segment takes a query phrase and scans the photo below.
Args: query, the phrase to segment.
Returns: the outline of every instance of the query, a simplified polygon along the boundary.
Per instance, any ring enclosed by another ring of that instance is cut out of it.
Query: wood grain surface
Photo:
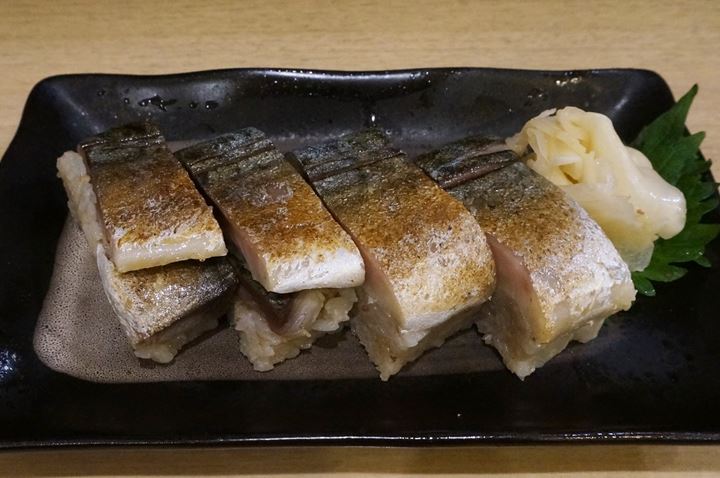
[[[689,118],[689,129],[708,133],[703,149],[707,157],[719,159],[712,171],[720,178],[720,82],[716,81],[720,68],[720,2],[716,1],[453,1],[246,1],[22,1],[0,0],[0,152],[4,150],[16,130],[24,102],[34,83],[55,74],[92,72],[152,74],[236,67],[287,67],[365,70],[451,66],[472,66],[541,69],[575,69],[617,67],[645,68],[657,71],[666,79],[677,97],[697,82],[701,90]],[[8,476],[286,476],[307,475],[380,476],[403,473],[427,476],[458,476],[475,474],[523,476],[658,476],[712,476],[720,470],[720,446],[624,446],[485,447],[440,449],[317,448],[313,449],[165,450],[156,449],[22,452],[0,453],[0,472]]]
[[[36,1],[3,1],[0,5],[0,149],[9,142],[17,126],[24,102],[33,84],[52,74],[93,72],[152,74],[235,67],[291,67],[365,70],[449,66],[484,66],[538,69],[573,69],[619,67],[654,69],[666,79],[677,97],[698,82],[702,88],[689,118],[690,129],[709,133],[703,149],[711,159],[720,153],[720,82],[716,80],[720,67],[720,1],[526,1],[346,1],[266,0],[241,2],[221,1]],[[713,170],[718,177],[720,160]]]
[[[553,477],[657,477],[691,477],[712,476],[717,470],[718,448],[713,446],[582,445],[574,447],[556,446],[423,448],[281,448],[211,449],[117,449],[13,452],[0,454],[0,471],[16,477],[75,476],[103,477],[120,476],[174,477],[180,476],[296,477],[300,476],[385,477],[407,475],[428,477],[501,476],[509,478],[546,476]]]

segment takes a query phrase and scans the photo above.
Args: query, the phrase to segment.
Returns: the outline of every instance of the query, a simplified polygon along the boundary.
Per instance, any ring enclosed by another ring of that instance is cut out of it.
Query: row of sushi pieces
[[[67,152],[56,162],[69,199],[68,205],[96,256],[103,288],[137,356],[167,364],[184,345],[217,326],[226,312],[239,335],[239,348],[258,371],[265,371],[309,348],[318,337],[339,330],[348,321],[384,380],[455,333],[475,324],[484,341],[496,348],[508,368],[523,379],[574,341],[593,340],[606,317],[630,307],[635,295],[628,268],[598,225],[569,196],[527,167],[500,139],[469,138],[413,159],[390,147],[388,138],[378,130],[365,130],[283,155],[261,131],[250,127],[172,153],[156,125],[141,123],[114,128],[80,143],[77,152]]]

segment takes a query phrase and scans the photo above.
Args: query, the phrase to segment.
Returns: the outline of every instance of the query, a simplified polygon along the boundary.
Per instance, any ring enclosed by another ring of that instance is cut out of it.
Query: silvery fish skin
[[[348,314],[356,300],[353,288],[364,282],[365,270],[361,255],[349,236],[335,221],[312,189],[290,163],[261,132],[252,127],[180,150],[176,154],[199,186],[222,213],[224,223],[242,260],[241,285],[236,296],[232,319],[240,335],[240,348],[258,371],[266,371],[310,346],[319,336],[339,329],[349,318]]]
[[[310,181],[317,181],[329,176],[360,167],[383,159],[377,152],[384,152],[389,156],[395,156],[395,151],[388,149],[389,139],[380,131],[376,129],[367,129],[354,134],[344,136],[334,141],[308,147],[302,150],[295,151],[292,157],[296,160]]]
[[[447,188],[448,192],[465,204],[488,235],[497,266],[498,285],[496,293],[483,310],[483,317],[476,323],[486,342],[498,350],[508,368],[523,379],[564,349],[571,340],[585,342],[594,339],[606,317],[631,306],[635,293],[628,268],[601,229],[575,201],[547,180],[531,170],[506,148],[503,141],[483,138],[470,138],[443,147],[437,151],[417,158],[415,163]]]
[[[68,205],[73,216],[80,224],[90,248],[95,253],[101,280],[105,293],[125,332],[136,356],[162,363],[170,362],[182,347],[202,334],[217,327],[219,318],[227,311],[238,283],[238,276],[233,266],[226,257],[210,258],[203,262],[191,260],[135,271],[120,273],[108,256],[99,219],[95,195],[82,157],[73,152],[67,152],[57,160],[58,171],[68,195]]]
[[[352,327],[385,380],[430,348],[441,345],[449,335],[472,324],[474,311],[491,295],[495,285],[494,264],[483,231],[462,204],[441,189],[400,152],[383,147],[388,142],[367,142],[368,132],[361,133],[340,139],[345,145],[361,144],[361,152],[333,144],[295,152],[296,160],[305,168],[316,190],[333,214],[352,236],[363,255],[367,270],[366,283],[358,289],[359,303],[358,312],[351,322]],[[328,165],[321,175],[313,176],[311,172],[323,164]],[[347,167],[354,158],[362,158],[354,168]]]
[[[481,138],[471,137],[445,146],[441,149],[431,154],[422,156],[416,160],[417,164],[423,168],[442,188],[447,190],[451,188],[505,167],[519,160],[514,154],[510,154],[510,149],[503,141],[492,138]]]
[[[238,276],[226,257],[212,258],[205,261],[185,261],[158,267],[125,273],[118,273],[99,244],[96,254],[100,275],[105,292],[126,333],[137,356],[163,363],[169,363],[183,346],[208,331],[218,327],[218,318],[230,309],[234,292],[238,284]]]
[[[190,259],[202,260],[227,254],[221,230],[209,207],[194,186],[187,173],[173,156],[156,126],[149,123],[137,123],[114,128],[81,142],[77,150],[84,158],[90,182],[93,188],[107,252],[118,272],[127,272]]]
[[[248,128],[234,134],[230,134],[180,150],[175,154],[189,171],[199,186],[220,211],[234,244],[240,251],[254,280],[258,281],[267,291],[283,294],[317,288],[346,288],[361,285],[364,279],[364,267],[361,256],[349,236],[335,221],[312,189],[295,169],[275,148],[263,133],[253,128]]]

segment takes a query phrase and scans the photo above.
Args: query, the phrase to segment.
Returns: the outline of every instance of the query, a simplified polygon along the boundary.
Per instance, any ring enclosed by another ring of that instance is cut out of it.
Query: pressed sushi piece
[[[295,152],[295,157],[303,167],[307,165],[311,181],[328,208],[354,239],[363,256],[367,270],[365,284],[358,289],[358,313],[351,321],[351,326],[379,371],[384,381],[430,348],[439,346],[456,331],[471,326],[479,306],[489,298],[495,286],[494,262],[482,229],[463,205],[440,188],[416,166],[409,162],[403,153],[380,146],[375,149],[363,147],[360,152],[327,145],[323,147]],[[324,163],[342,165],[336,170],[328,166],[319,179],[311,175],[313,168]],[[362,132],[358,136],[340,139],[347,145],[355,141],[362,143],[368,132]],[[349,169],[343,159],[363,157],[356,168]],[[315,156],[313,151],[329,151],[335,149],[336,155]]]
[[[235,134],[230,134],[180,150],[175,154],[185,166],[201,189],[219,210],[234,246],[240,251],[253,278],[268,291],[282,294],[317,288],[345,288],[360,285],[364,279],[364,267],[361,256],[348,234],[338,225],[311,188],[297,171],[258,129],[248,128]]]
[[[628,268],[602,230],[572,198],[529,168],[498,139],[469,138],[416,158],[416,163],[467,207],[487,234],[497,267],[497,289],[492,299],[484,307],[477,326],[485,341],[497,349],[507,367],[522,379],[559,353],[573,340],[586,342],[596,337],[605,319],[616,312],[629,309],[635,297],[635,291]]]
[[[303,350],[311,347],[315,340],[326,334],[340,330],[348,320],[350,311],[358,300],[354,288],[336,288],[310,289],[288,294],[279,294],[268,292],[257,282],[253,280],[248,270],[240,267],[239,272],[241,285],[238,289],[231,314],[232,321],[240,337],[240,350],[251,362],[256,371],[270,371],[276,364],[295,357]]]
[[[222,233],[209,205],[205,202],[181,164],[173,157],[157,127],[149,123],[137,123],[114,128],[81,142],[77,150],[84,159],[87,179],[92,188],[105,250],[117,271],[121,273],[192,259],[202,260],[227,254]]]
[[[169,363],[183,346],[205,333],[218,327],[220,317],[230,309],[238,282],[237,274],[229,260],[224,257],[212,258],[202,262],[193,260],[174,263],[163,266],[126,273],[118,273],[113,264],[107,257],[102,246],[97,246],[97,261],[104,290],[134,350],[136,356],[162,363]]]
[[[75,152],[67,152],[57,160],[58,172],[68,196],[68,204],[73,217],[79,222],[89,246],[95,253],[103,289],[127,336],[136,356],[162,363],[170,362],[182,347],[204,333],[217,327],[219,318],[229,309],[238,281],[238,277],[234,267],[226,257],[211,258],[202,262],[191,260],[135,271],[120,273],[110,259],[103,241],[103,229],[99,221],[95,195],[82,157]]]
[[[365,269],[361,255],[350,237],[335,220],[300,174],[258,129],[249,128],[191,146],[176,153],[199,187],[220,211],[223,224],[242,263],[242,279],[233,310],[233,322],[240,335],[241,350],[259,371],[271,370],[274,365],[297,355],[325,333],[337,330],[348,320],[348,313],[357,299],[352,289],[364,283]]]

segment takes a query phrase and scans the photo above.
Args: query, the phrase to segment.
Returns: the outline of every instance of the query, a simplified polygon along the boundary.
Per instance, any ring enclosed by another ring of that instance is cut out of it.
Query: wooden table
[[[8,144],[15,132],[24,102],[32,86],[44,77],[60,73],[91,72],[151,74],[233,67],[288,67],[346,69],[384,69],[443,66],[485,66],[540,69],[572,69],[614,67],[648,68],[657,71],[667,80],[677,97],[697,82],[702,88],[689,117],[689,129],[709,133],[702,149],[710,159],[720,155],[720,82],[716,79],[720,69],[720,2],[714,1],[556,1],[472,2],[273,1],[233,2],[226,1],[168,2],[4,1],[0,7],[0,151]],[[654,446],[618,446],[403,449],[352,448],[203,450],[106,450],[0,454],[0,471],[12,476],[83,475],[158,475],[287,476],[318,473],[363,476],[405,472],[433,476],[483,473],[518,477],[550,472],[562,476],[656,476],[652,470],[663,470],[663,476],[706,476],[720,469],[720,447]],[[720,178],[720,160],[712,170]]]

